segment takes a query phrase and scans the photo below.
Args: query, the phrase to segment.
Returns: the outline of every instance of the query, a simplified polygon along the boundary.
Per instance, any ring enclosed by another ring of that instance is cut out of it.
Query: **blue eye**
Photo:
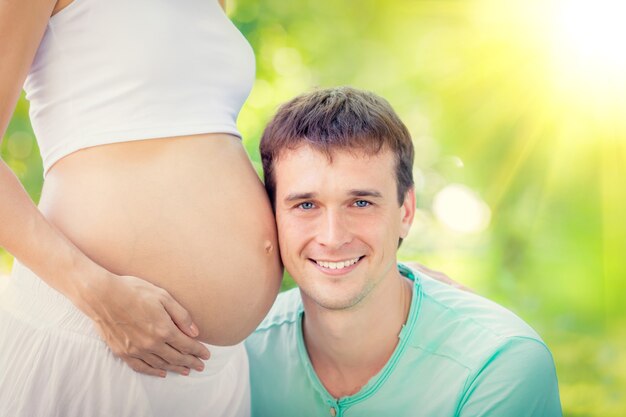
[[[368,206],[372,204],[368,201],[364,200],[358,200],[354,203],[356,207],[363,208]]]
[[[300,204],[299,203],[298,207],[305,210],[309,210],[313,208],[314,208],[314,204],[311,202],[304,202]]]

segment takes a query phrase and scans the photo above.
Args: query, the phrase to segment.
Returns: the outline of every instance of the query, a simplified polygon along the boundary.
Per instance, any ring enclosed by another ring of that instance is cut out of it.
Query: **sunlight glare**
[[[624,77],[626,73],[626,3],[620,0],[561,0],[555,3],[554,16],[555,51],[564,64],[569,68],[586,75],[588,82],[590,78],[601,82],[603,77]]]

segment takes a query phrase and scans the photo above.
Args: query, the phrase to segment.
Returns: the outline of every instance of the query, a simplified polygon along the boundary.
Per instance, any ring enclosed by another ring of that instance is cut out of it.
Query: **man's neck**
[[[375,375],[384,367],[393,353],[399,340],[398,336],[408,316],[412,293],[412,282],[402,276],[394,269],[394,274],[380,283],[357,306],[344,310],[329,310],[321,307],[303,297],[305,313],[303,327],[305,344],[313,366],[320,380],[330,394],[337,398],[355,394]]]

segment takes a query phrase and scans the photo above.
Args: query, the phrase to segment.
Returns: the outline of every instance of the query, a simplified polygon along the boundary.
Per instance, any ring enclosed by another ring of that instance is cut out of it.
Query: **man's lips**
[[[309,258],[309,260],[316,264],[317,266],[322,268],[326,270],[333,270],[338,271],[350,269],[360,261],[364,256],[357,256],[357,257],[340,260],[335,261]]]

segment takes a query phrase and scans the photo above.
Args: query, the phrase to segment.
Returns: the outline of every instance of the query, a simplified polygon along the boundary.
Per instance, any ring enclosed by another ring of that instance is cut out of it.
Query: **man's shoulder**
[[[451,320],[462,320],[468,326],[474,330],[482,329],[499,337],[506,337],[519,336],[540,339],[535,330],[517,315],[508,309],[495,302],[476,294],[449,286],[421,274],[421,283],[423,294],[423,301],[428,307]]]
[[[300,292],[297,288],[294,288],[279,294],[272,307],[266,316],[254,332],[264,332],[278,327],[295,325],[303,308]]]
[[[282,371],[276,368],[277,362],[286,365],[287,358],[298,358],[293,354],[297,349],[298,322],[302,309],[302,304],[299,289],[293,289],[280,294],[269,312],[254,332],[246,339],[245,344],[248,354],[251,374],[251,380],[257,381],[267,375],[275,375],[286,370],[289,366],[283,366]]]
[[[430,278],[424,274],[418,273],[421,291],[420,309],[410,344],[417,348],[429,350],[433,354],[442,355],[462,363],[470,368],[481,365],[487,359],[512,344],[537,344],[545,346],[542,340],[535,330],[518,316],[506,308],[481,296],[449,286]]]

